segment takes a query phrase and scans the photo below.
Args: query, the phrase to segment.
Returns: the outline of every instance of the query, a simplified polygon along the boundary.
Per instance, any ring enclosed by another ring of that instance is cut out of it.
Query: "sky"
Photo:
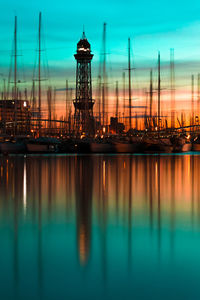
[[[190,3],[185,0],[170,0],[166,2],[155,0],[149,1],[113,0],[97,2],[87,0],[83,1],[69,2],[63,0],[51,1],[37,0],[33,1],[15,0],[1,2],[0,37],[0,67],[0,86],[2,86],[3,78],[8,78],[13,44],[14,16],[18,16],[18,70],[19,78],[25,86],[30,87],[36,65],[37,53],[38,17],[41,10],[42,14],[42,48],[46,51],[42,51],[42,59],[44,66],[48,66],[49,72],[45,72],[43,67],[43,78],[49,80],[44,80],[43,84],[44,90],[49,83],[59,89],[65,88],[65,79],[69,79],[69,87],[75,88],[75,70],[76,64],[73,56],[76,50],[76,44],[80,38],[84,27],[94,55],[92,66],[94,93],[97,80],[102,44],[103,23],[106,22],[107,26],[106,38],[107,56],[108,84],[110,92],[110,111],[113,107],[115,83],[117,79],[121,88],[122,74],[127,67],[127,59],[128,37],[131,37],[131,50],[132,64],[134,68],[133,75],[133,93],[136,100],[141,101],[144,89],[149,87],[149,70],[153,67],[154,81],[154,86],[157,86],[157,60],[158,50],[161,54],[161,75],[164,100],[166,98],[166,94],[169,89],[169,68],[170,48],[174,48],[175,54],[175,66],[177,99],[180,109],[185,109],[185,101],[189,109],[191,74],[195,75],[195,86],[197,74],[200,70],[200,1],[194,0]],[[62,95],[58,95],[59,100],[58,107],[62,107]]]

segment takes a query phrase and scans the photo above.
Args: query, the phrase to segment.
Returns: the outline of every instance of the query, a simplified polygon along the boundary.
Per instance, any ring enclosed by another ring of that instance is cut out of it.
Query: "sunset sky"
[[[13,42],[14,16],[18,15],[18,40],[19,54],[24,55],[18,57],[19,65],[19,76],[21,80],[26,82],[23,86],[30,87],[33,76],[33,71],[36,59],[38,20],[39,11],[42,11],[42,25],[43,47],[47,50],[42,53],[44,63],[48,61],[49,73],[42,76],[51,80],[42,82],[44,87],[50,84],[59,89],[65,88],[65,80],[69,79],[69,87],[75,87],[75,61],[73,55],[76,49],[76,44],[80,38],[84,27],[94,55],[92,70],[94,91],[96,86],[102,42],[103,23],[107,22],[107,63],[110,97],[113,96],[116,80],[122,81],[122,73],[127,67],[127,38],[131,37],[132,49],[132,56],[134,67],[133,81],[135,102],[142,101],[144,88],[149,88],[149,68],[155,69],[154,76],[155,88],[157,77],[156,71],[157,65],[157,52],[161,52],[163,100],[167,98],[169,91],[169,60],[170,48],[174,48],[175,52],[176,82],[177,105],[178,109],[190,109],[191,74],[195,75],[195,85],[197,75],[200,70],[200,20],[199,13],[200,3],[196,0],[192,1],[191,5],[186,5],[186,0],[164,2],[160,1],[126,1],[113,0],[97,2],[88,0],[84,1],[69,2],[57,0],[55,7],[55,1],[41,1],[37,0],[33,2],[20,0],[16,1],[1,2],[0,37],[0,57],[1,69],[0,82],[2,87],[3,79],[8,77]],[[58,109],[61,108],[64,95],[58,93]],[[109,110],[113,109],[113,100],[109,101]],[[163,103],[163,107],[167,109],[167,104]],[[23,68],[25,76],[23,77]]]

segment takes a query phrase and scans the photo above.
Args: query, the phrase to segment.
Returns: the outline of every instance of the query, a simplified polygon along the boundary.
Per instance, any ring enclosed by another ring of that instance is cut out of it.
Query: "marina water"
[[[0,156],[0,238],[1,242],[0,253],[0,298],[21,300],[88,299],[199,299],[200,237],[200,155],[195,153],[173,155],[80,155]]]

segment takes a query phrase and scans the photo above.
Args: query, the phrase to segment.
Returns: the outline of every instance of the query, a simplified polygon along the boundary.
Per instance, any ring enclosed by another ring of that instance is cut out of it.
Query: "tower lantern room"
[[[90,44],[87,39],[83,31],[83,36],[77,44],[77,51],[74,56],[77,62],[76,73],[76,96],[74,101],[73,101],[75,109],[75,127],[77,132],[84,132],[87,134],[91,134],[93,130],[94,119],[93,118],[93,109],[94,101],[92,98],[92,91],[91,68],[91,61],[93,57],[93,54],[91,54],[91,49]]]

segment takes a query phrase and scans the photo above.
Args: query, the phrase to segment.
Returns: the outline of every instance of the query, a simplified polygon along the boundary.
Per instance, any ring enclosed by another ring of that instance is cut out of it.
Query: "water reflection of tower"
[[[75,129],[76,133],[84,132],[88,134],[94,134],[94,128],[93,109],[94,101],[92,98],[92,92],[91,69],[91,61],[94,55],[91,52],[90,44],[86,38],[84,31],[83,35],[77,45],[77,53],[74,55],[77,62],[76,73],[76,97],[74,101],[75,113],[74,119],[75,125]]]
[[[80,263],[83,265],[87,263],[89,256],[90,249],[91,231],[91,221],[92,201],[92,197],[93,175],[93,168],[92,159],[89,157],[77,157],[77,164],[75,177],[76,187],[76,203],[77,225],[77,239]]]

